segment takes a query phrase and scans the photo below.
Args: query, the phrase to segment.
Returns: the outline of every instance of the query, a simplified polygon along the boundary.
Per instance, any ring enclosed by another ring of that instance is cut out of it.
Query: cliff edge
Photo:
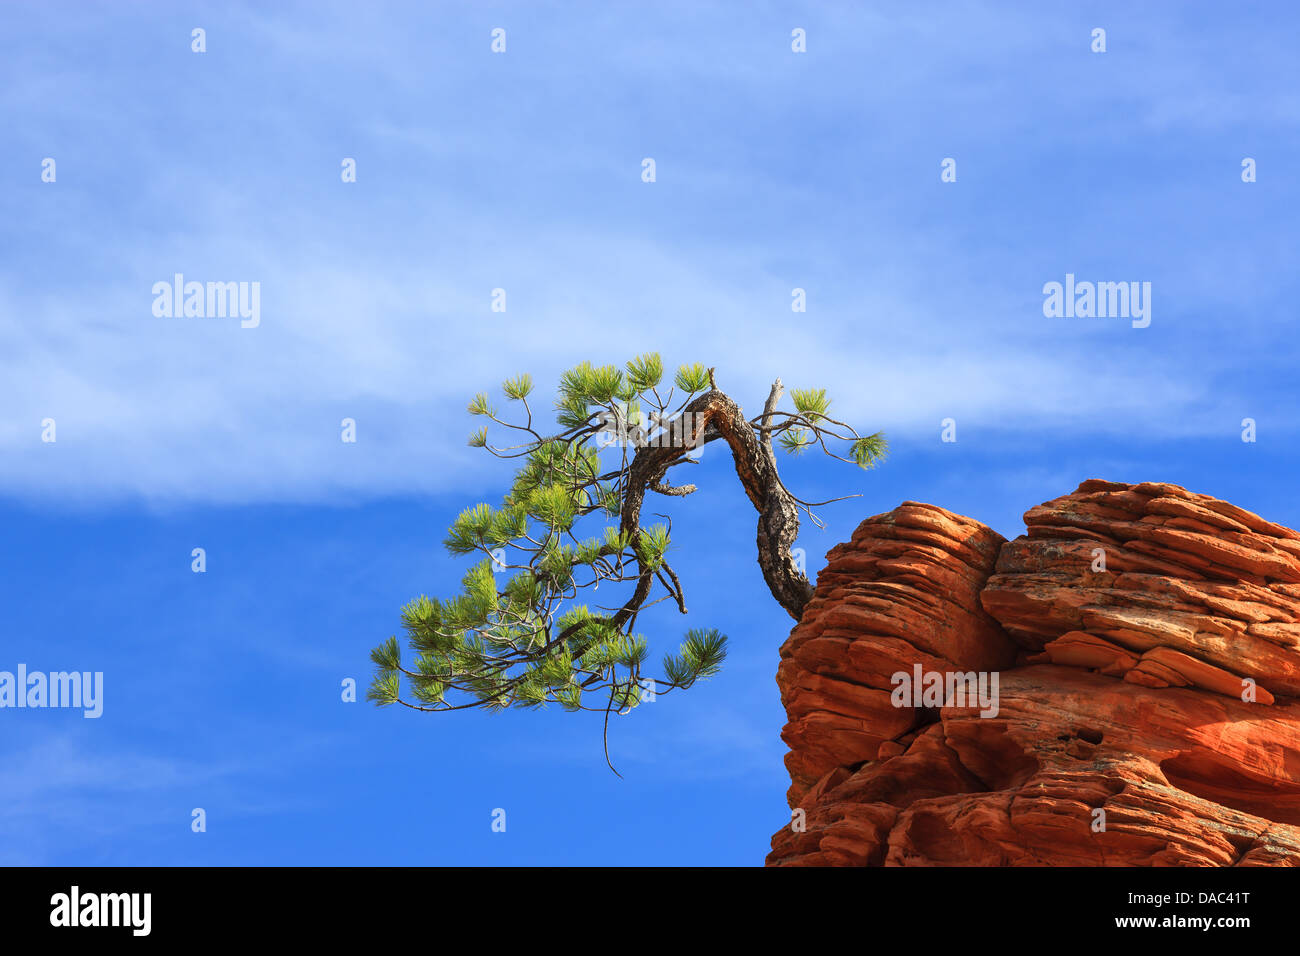
[[[1223,501],[1170,484],[1086,481],[1076,491],[1028,510],[1025,534],[1011,542],[977,521],[913,501],[862,522],[848,542],[833,548],[803,617],[782,647],[777,679],[788,718],[782,735],[789,752],[791,823],[773,835],[768,865],[922,866],[927,865],[1300,865],[1300,534]]]

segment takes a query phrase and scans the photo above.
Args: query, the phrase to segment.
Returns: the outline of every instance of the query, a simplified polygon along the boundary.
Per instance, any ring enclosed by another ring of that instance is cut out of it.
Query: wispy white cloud
[[[1066,173],[1050,188],[1079,209],[1059,260],[1045,256],[1041,183],[1028,198],[990,193],[989,170],[965,165],[952,208],[936,210],[938,136],[992,162],[1040,162],[1033,117],[1076,113],[1079,122],[1050,126],[1075,158],[1129,136],[1106,110],[1136,100],[1142,126],[1165,136],[1199,136],[1244,111],[1269,124],[1294,113],[1292,93],[1196,83],[1179,23],[1126,15],[1113,35],[1114,65],[1086,98],[1077,89],[1083,61],[1027,90],[1025,61],[1079,25],[1045,18],[1009,21],[984,4],[952,3],[948,19],[914,11],[829,14],[799,77],[787,55],[757,53],[783,18],[769,11],[756,25],[733,23],[721,8],[702,8],[685,27],[666,17],[635,31],[598,9],[569,29],[523,17],[508,58],[493,63],[477,18],[409,23],[238,8],[212,30],[213,58],[167,61],[188,74],[152,101],[130,96],[132,123],[110,130],[76,106],[76,92],[93,81],[118,94],[138,90],[159,66],[83,64],[62,83],[45,78],[38,103],[9,100],[11,122],[29,144],[51,139],[78,153],[92,135],[131,159],[130,177],[92,185],[67,165],[58,183],[5,204],[53,244],[39,258],[26,251],[0,268],[0,492],[90,502],[127,496],[163,501],[327,500],[445,490],[479,482],[489,466],[464,448],[466,397],[522,369],[546,384],[582,358],[617,362],[641,350],[719,365],[726,388],[756,404],[773,377],[829,386],[842,412],[903,438],[933,433],[942,417],[1005,427],[1181,436],[1216,433],[1266,392],[1245,377],[1247,348],[1201,348],[1210,311],[1268,306],[1286,292],[1285,280],[1246,258],[1215,273],[1180,266],[1233,248],[1230,234],[1192,246],[1173,237],[1161,255],[1147,258],[1106,204],[1148,188],[1115,174],[1111,199],[1073,188]],[[1038,286],[1113,246],[1158,278],[1155,327],[1132,331],[1119,322],[1047,326]],[[242,331],[233,321],[153,318],[150,286],[178,271],[190,278],[261,282],[262,327]],[[316,76],[319,98],[264,83],[266,54],[276,54],[276,73]],[[1176,217],[1188,177],[1171,171],[1165,211]],[[337,182],[340,156],[360,154],[360,183]],[[1163,79],[1135,91],[1122,82],[1155,62]],[[660,182],[639,183],[639,159],[660,155]],[[809,313],[789,312],[790,288],[808,288]],[[358,445],[339,441],[341,418],[358,420]],[[176,105],[191,109],[194,136],[176,131]],[[507,289],[509,312],[489,312],[489,291]],[[40,443],[40,421],[57,420],[58,444]],[[671,37],[681,68],[664,70],[661,52]],[[200,114],[191,81],[220,105]],[[1283,57],[1285,49],[1255,38],[1258,57]],[[424,34],[446,59],[417,57]],[[2,246],[18,250],[24,233],[10,224]],[[97,29],[111,33],[139,21],[107,19]],[[58,189],[83,202],[60,208]],[[360,79],[331,68],[341,57]],[[1191,62],[1214,57],[1202,41]]]

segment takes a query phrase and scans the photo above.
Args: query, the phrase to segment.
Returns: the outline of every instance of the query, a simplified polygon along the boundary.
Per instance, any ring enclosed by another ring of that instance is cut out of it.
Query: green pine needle
[[[700,363],[695,363],[689,366],[685,365],[680,366],[675,377],[675,383],[678,388],[688,393],[694,393],[703,391],[709,387],[710,383],[708,369]]]
[[[509,400],[523,400],[532,392],[533,384],[531,376],[525,372],[513,378],[506,380],[502,386],[503,391]]]
[[[859,466],[865,469],[870,469],[887,457],[888,449],[888,443],[883,433],[878,432],[871,435],[860,438],[853,443],[851,451],[853,459]]]

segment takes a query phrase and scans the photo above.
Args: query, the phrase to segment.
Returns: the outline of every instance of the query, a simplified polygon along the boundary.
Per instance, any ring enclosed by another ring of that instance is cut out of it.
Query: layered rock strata
[[[1162,483],[1124,484],[1094,480],[1025,514],[1027,533],[1010,543],[980,522],[913,501],[861,523],[850,541],[831,551],[812,600],[781,650],[778,682],[785,707],[792,822],[773,835],[770,865],[1293,865],[1300,858],[1300,534],[1218,499]],[[995,692],[996,707],[943,693],[938,700],[899,699],[900,674],[981,676]]]

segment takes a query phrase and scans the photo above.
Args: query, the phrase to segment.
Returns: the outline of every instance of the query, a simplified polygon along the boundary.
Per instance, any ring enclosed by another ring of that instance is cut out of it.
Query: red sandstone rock
[[[792,749],[785,762],[791,775],[790,804],[795,807],[803,793],[830,770],[874,759],[881,744],[898,738],[915,726],[919,717],[913,708],[895,708],[891,703],[890,675],[920,662],[927,671],[992,670],[1007,666],[1015,659],[1015,645],[980,607],[979,593],[1005,540],[986,526],[930,505],[906,502],[892,512],[863,521],[849,542],[832,549],[812,600],[782,649],[777,679],[789,720],[781,736]]]
[[[1216,499],[1167,484],[1087,481],[1075,492],[1029,510],[1026,535],[1009,543],[981,523],[913,501],[861,523],[851,541],[832,550],[804,616],[782,648],[778,679],[786,709],[793,822],[773,836],[770,865],[1298,865],[1300,855],[1300,534]],[[927,672],[998,671],[998,713],[981,717],[979,705],[950,700],[941,708],[894,707],[890,676],[918,664]]]

